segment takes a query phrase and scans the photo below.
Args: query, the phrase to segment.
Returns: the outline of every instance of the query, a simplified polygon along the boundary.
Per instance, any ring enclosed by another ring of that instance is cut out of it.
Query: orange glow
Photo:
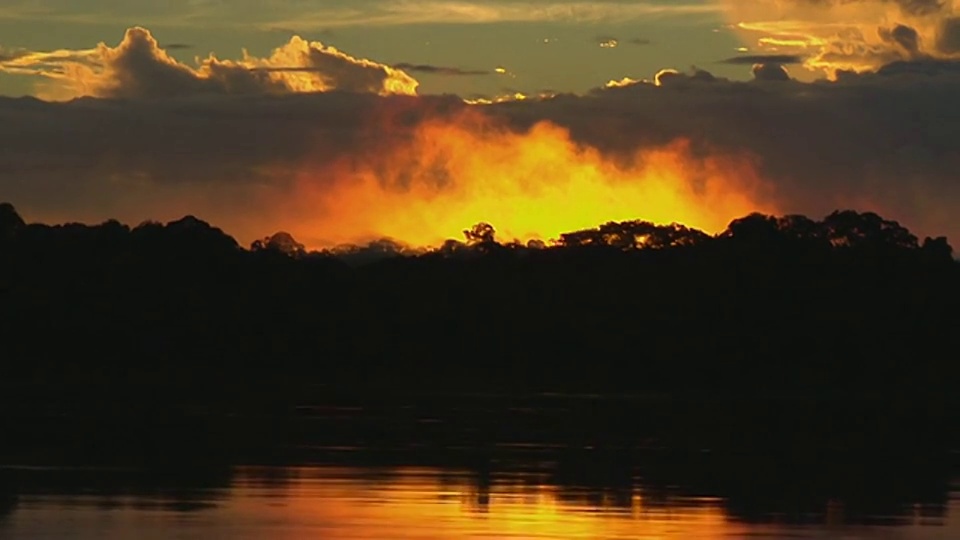
[[[686,141],[679,140],[665,147],[637,149],[632,155],[615,157],[572,141],[567,130],[548,122],[540,122],[527,131],[516,131],[478,111],[476,107],[452,120],[429,120],[412,129],[391,128],[392,123],[381,121],[379,136],[390,137],[385,144],[370,144],[377,149],[330,162],[305,164],[298,175],[297,192],[302,210],[287,229],[310,247],[361,242],[388,236],[416,246],[434,246],[450,238],[462,239],[461,231],[481,221],[493,224],[501,241],[557,238],[560,233],[591,227],[610,221],[639,219],[666,224],[676,222],[712,233],[722,231],[731,220],[754,211],[773,213],[777,210],[765,202],[764,186],[747,160],[721,156],[695,157]]]
[[[685,499],[668,506],[649,503],[640,490],[635,490],[623,506],[597,502],[585,493],[581,496],[537,481],[536,477],[518,477],[498,480],[480,492],[468,473],[441,472],[433,470],[399,469],[373,481],[356,478],[354,471],[304,468],[292,471],[279,505],[258,480],[256,469],[241,469],[231,495],[230,512],[240,516],[252,516],[287,525],[291,534],[275,538],[301,538],[314,535],[326,538],[386,538],[427,540],[454,538],[552,539],[569,538],[696,538],[705,540],[745,536],[749,533],[777,532],[775,527],[739,525],[728,520],[716,499]]]

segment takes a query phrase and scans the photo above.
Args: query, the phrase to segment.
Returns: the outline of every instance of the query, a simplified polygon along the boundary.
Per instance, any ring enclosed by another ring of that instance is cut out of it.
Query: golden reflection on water
[[[520,473],[486,475],[437,469],[356,469],[321,467],[241,467],[215,482],[189,487],[127,489],[99,492],[90,486],[71,491],[60,488],[24,490],[0,517],[0,538],[35,539],[68,538],[75,540],[149,540],[226,538],[244,540],[322,540],[561,539],[694,539],[747,538],[753,539],[812,538],[942,540],[960,538],[960,490],[954,489],[943,520],[927,520],[921,516],[895,527],[844,524],[842,502],[829,501],[826,518],[801,527],[775,523],[747,523],[727,517],[721,499],[685,497],[643,490],[639,483],[604,489],[561,487],[544,474]]]
[[[646,503],[641,493],[634,491],[626,501],[619,496],[615,503],[584,491],[581,497],[548,485],[535,483],[532,477],[499,478],[480,489],[476,478],[468,474],[440,473],[431,470],[405,469],[378,476],[359,477],[349,470],[290,469],[288,478],[265,481],[261,471],[249,468],[238,471],[233,510],[241,515],[272,513],[268,519],[300,526],[284,538],[301,538],[309,534],[325,538],[387,538],[410,539],[483,538],[615,538],[697,538],[705,540],[763,534],[762,528],[744,526],[727,521],[717,499],[692,499],[681,505],[672,500],[669,506]],[[270,505],[278,496],[282,497],[282,503]]]

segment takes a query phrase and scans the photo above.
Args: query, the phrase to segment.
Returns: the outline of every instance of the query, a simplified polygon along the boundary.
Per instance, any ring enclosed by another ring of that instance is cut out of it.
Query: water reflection
[[[607,489],[558,483],[556,471],[505,471],[399,467],[306,466],[302,467],[237,467],[225,474],[182,474],[102,469],[68,470],[3,469],[6,517],[0,517],[0,536],[7,538],[280,538],[370,539],[525,538],[771,538],[798,537],[941,539],[960,537],[960,506],[955,485],[941,505],[916,503],[897,506],[897,513],[865,521],[856,507],[859,500],[835,498],[805,515],[801,504],[794,514],[763,513],[764,519],[742,519],[730,498],[695,494],[678,486],[665,487],[639,477],[627,484]],[[783,499],[784,492],[766,491],[744,500]],[[792,505],[769,503],[768,508],[784,508]]]
[[[588,500],[574,501],[563,497],[557,487],[539,484],[535,478],[513,477],[495,478],[486,486],[478,484],[473,474],[419,469],[399,470],[378,482],[356,477],[352,471],[320,469],[299,469],[296,482],[285,488],[286,504],[272,509],[275,519],[293,519],[309,527],[335,523],[334,529],[325,531],[337,537],[400,538],[514,537],[519,538],[634,538],[638,535],[659,537],[694,532],[701,538],[717,537],[747,531],[745,527],[728,524],[716,500],[691,501],[689,505],[670,508],[645,506],[641,493],[633,494],[629,510],[617,506],[591,505]],[[276,486],[263,484],[254,470],[244,470],[238,476],[237,491],[248,512],[260,508]]]
[[[890,420],[889,408],[792,402],[774,408],[740,404],[600,400],[542,399],[531,401],[467,398],[418,403],[365,403],[354,406],[299,406],[267,415],[195,412],[188,423],[160,413],[125,431],[130,419],[96,413],[60,415],[54,425],[30,416],[8,419],[9,426],[38,426],[0,444],[0,538],[174,538],[323,539],[392,538],[769,538],[960,539],[956,457],[949,449],[960,448],[954,414],[932,415],[925,409]],[[116,467],[3,467],[2,463],[112,464]],[[67,433],[56,445],[45,434]]]

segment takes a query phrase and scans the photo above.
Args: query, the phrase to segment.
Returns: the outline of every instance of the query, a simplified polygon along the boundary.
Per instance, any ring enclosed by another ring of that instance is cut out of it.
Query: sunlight
[[[408,468],[386,471],[375,479],[355,476],[356,471],[319,468],[299,468],[292,474],[284,492],[284,505],[270,505],[273,517],[291,525],[291,530],[301,534],[327,524],[335,527],[324,532],[334,538],[346,530],[355,538],[433,539],[471,537],[508,538],[669,538],[679,533],[706,540],[731,537],[747,532],[744,527],[728,521],[717,501],[706,499],[679,500],[669,506],[645,504],[644,497],[638,492],[625,502],[628,506],[597,506],[593,500],[578,500],[578,494],[567,489],[538,483],[534,477],[512,478],[508,481],[494,481],[489,488],[478,488],[474,477],[467,473]],[[260,499],[267,491],[256,482],[257,471],[240,469],[232,511],[241,515],[246,511],[267,512]]]
[[[756,211],[773,213],[776,209],[765,200],[766,188],[749,161],[728,156],[695,157],[688,141],[680,140],[662,148],[643,148],[626,157],[613,158],[595,148],[574,143],[567,130],[545,121],[535,125],[528,131],[514,131],[479,113],[469,111],[452,120],[430,120],[409,132],[396,134],[388,148],[323,164],[307,163],[299,176],[297,193],[302,204],[311,212],[305,221],[287,225],[298,239],[323,245],[365,241],[387,235],[417,246],[436,245],[451,237],[460,239],[462,230],[480,221],[493,224],[501,240],[555,239],[560,233],[595,226],[606,221],[640,219],[665,224],[677,222],[709,232],[719,232],[734,218]]]

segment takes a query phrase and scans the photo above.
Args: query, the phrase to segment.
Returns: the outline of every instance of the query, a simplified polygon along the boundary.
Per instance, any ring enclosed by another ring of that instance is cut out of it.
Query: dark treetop
[[[918,240],[898,224],[869,213],[837,212],[818,222],[799,216],[746,216],[715,237],[683,227],[624,221],[562,235],[555,244],[498,243],[493,226],[479,224],[430,253],[413,251],[388,240],[312,253],[281,232],[243,249],[231,237],[195,218],[130,227],[111,221],[98,226],[25,224],[10,205],[0,203],[0,463],[144,464],[151,473],[117,480],[98,472],[40,474],[0,468],[0,518],[16,510],[21,494],[87,492],[95,485],[101,495],[172,494],[179,510],[201,508],[184,486],[228,486],[233,463],[341,462],[353,466],[440,466],[473,471],[481,495],[496,474],[543,461],[557,463],[547,481],[567,497],[583,497],[584,487],[628,506],[636,477],[652,497],[719,495],[729,516],[746,521],[827,519],[831,502],[843,500],[851,521],[880,515],[944,517],[954,469],[943,451],[958,448],[956,329],[960,320],[960,270],[945,239]],[[540,450],[532,457],[512,454],[515,441]],[[327,456],[325,448],[354,448]]]
[[[773,217],[756,214],[735,220],[717,237],[678,225],[658,226],[642,221],[615,223],[562,235],[555,243],[498,243],[492,225],[480,224],[465,232],[465,242],[451,241],[430,252],[409,252],[391,240],[321,252],[309,252],[283,232],[244,248],[223,232],[191,216],[165,225],[149,221],[133,228],[111,220],[98,226],[25,224],[9,204],[0,205],[0,373],[5,381],[171,385],[213,393],[231,383],[318,383],[346,391],[556,391],[718,395],[952,395],[958,376],[954,330],[960,320],[960,271],[945,238],[918,240],[908,230],[873,213],[835,212],[819,222],[800,216]]]

